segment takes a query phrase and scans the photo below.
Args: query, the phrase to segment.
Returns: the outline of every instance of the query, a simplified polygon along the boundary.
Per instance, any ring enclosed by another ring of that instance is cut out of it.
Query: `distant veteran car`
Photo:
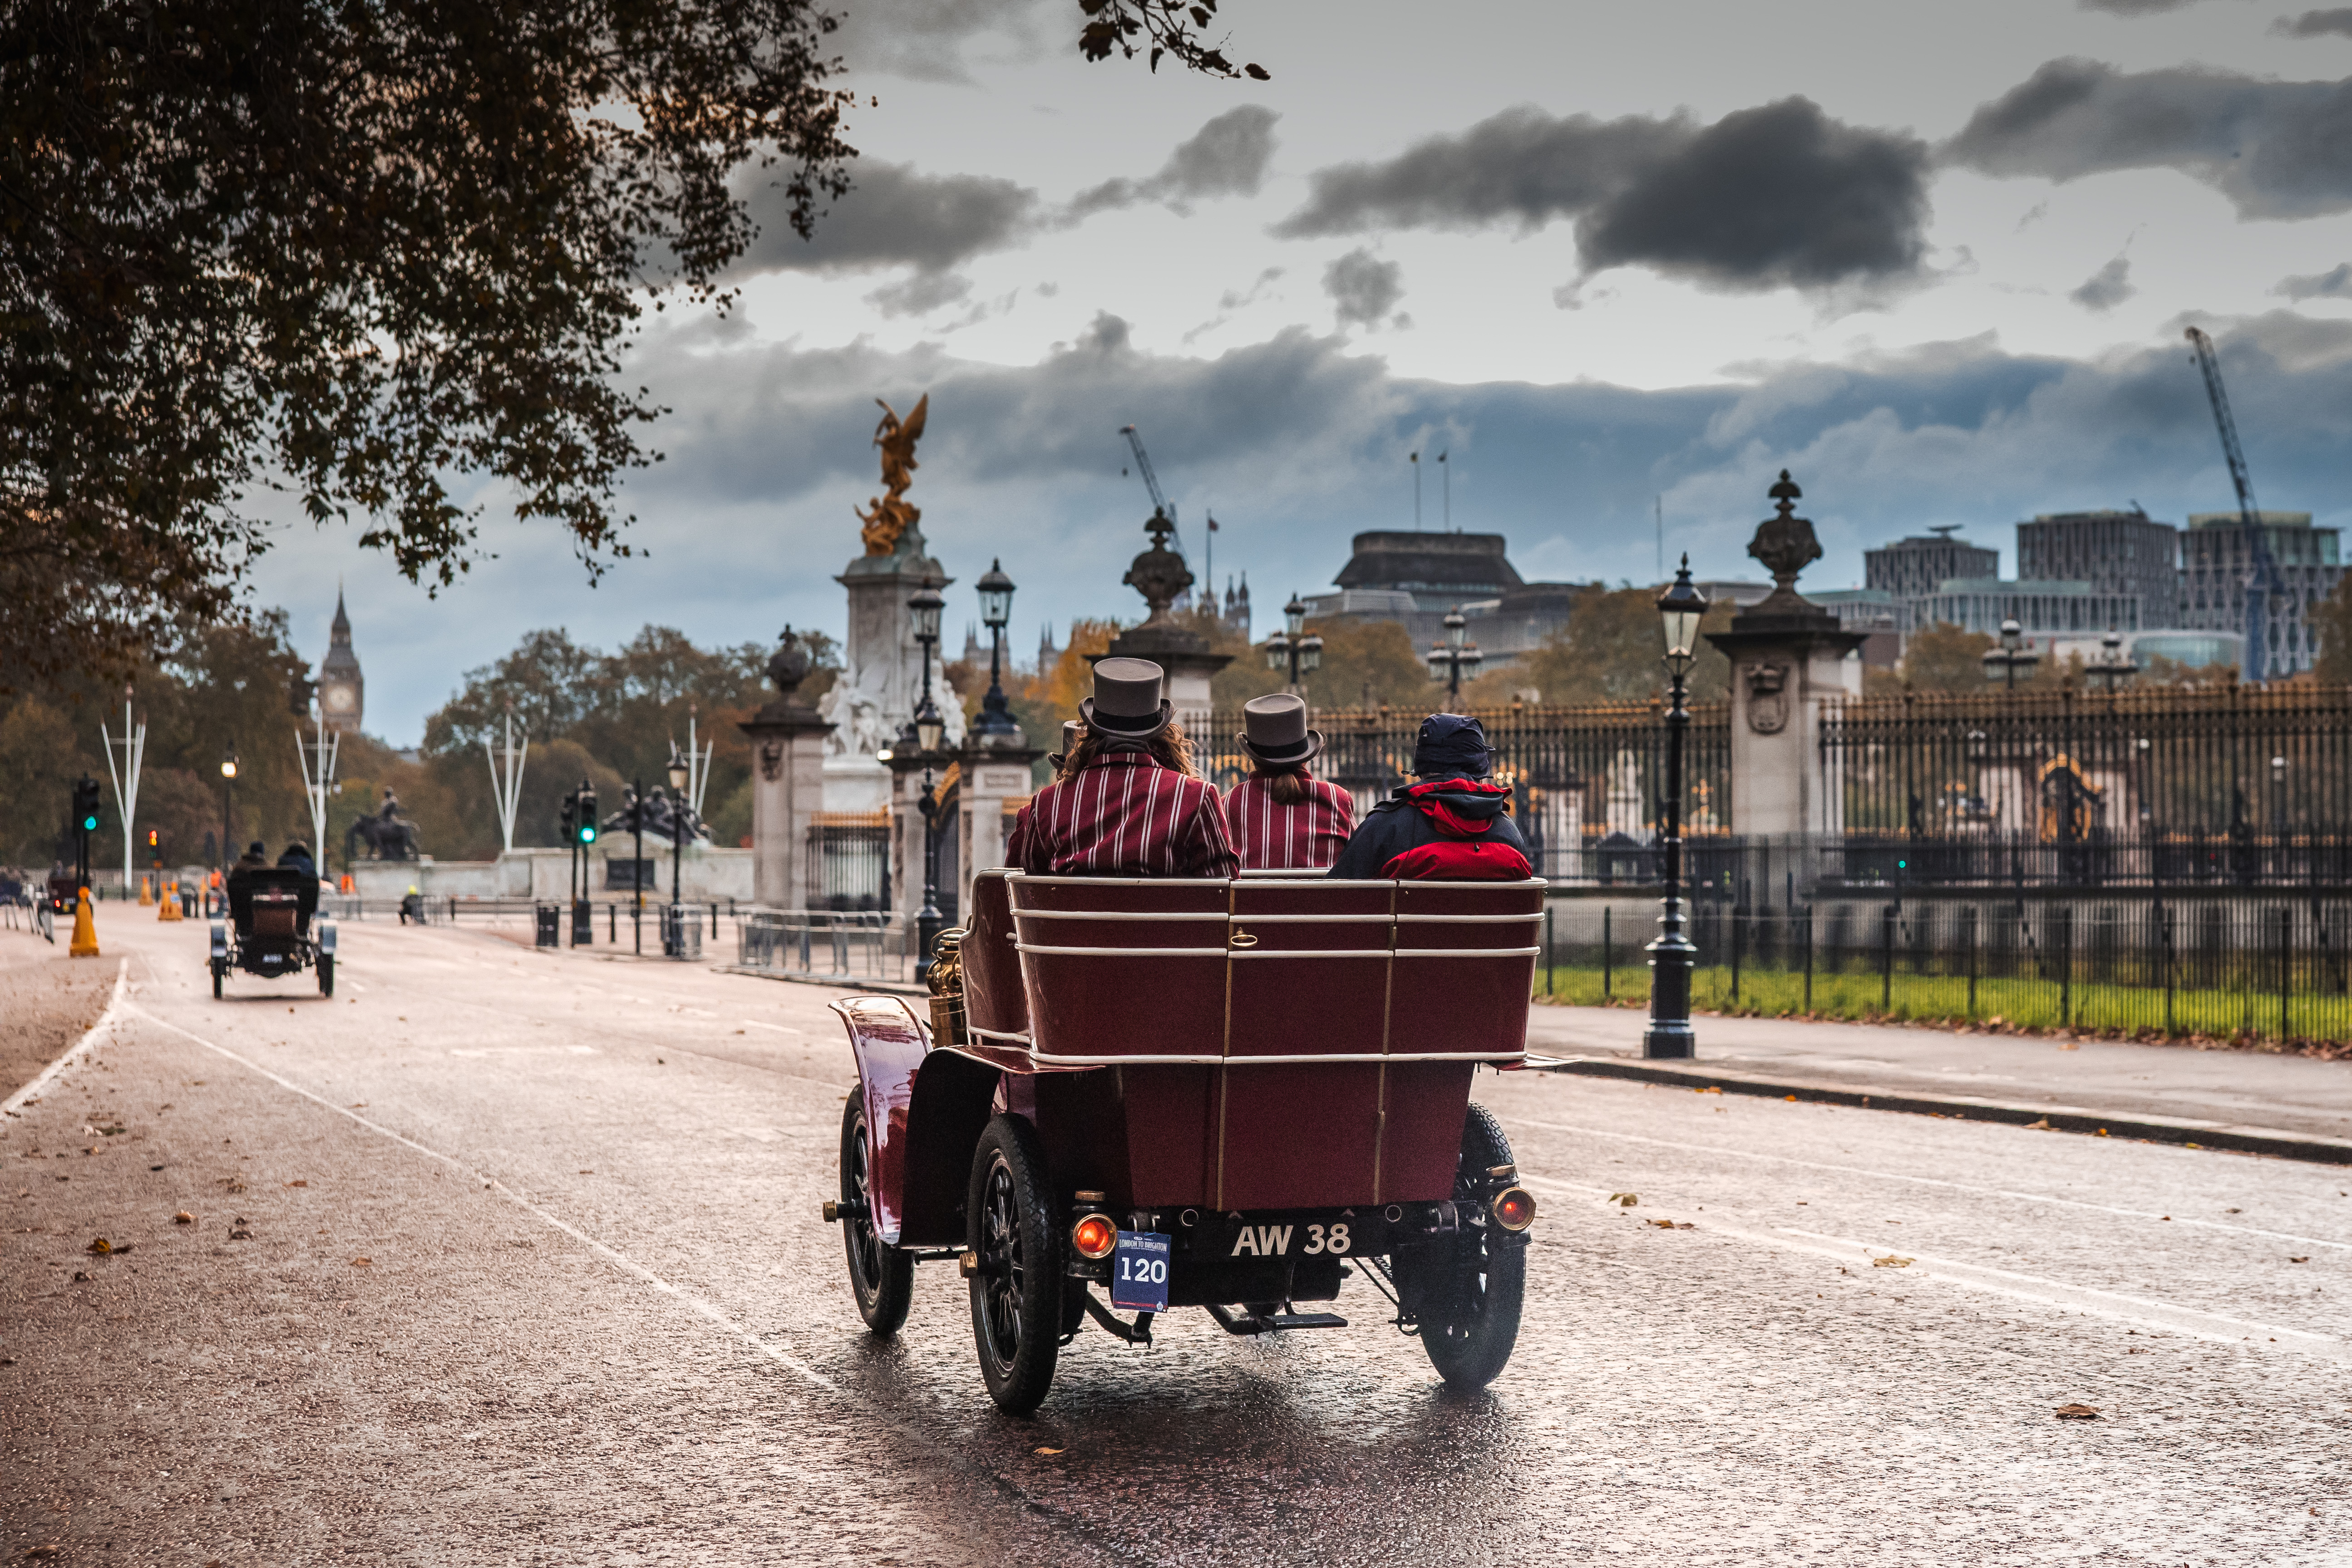
[[[1543,882],[1338,881],[1280,872],[1215,880],[1052,877],[992,870],[976,877],[969,928],[941,935],[927,1019],[901,999],[871,994],[838,1002],[860,1071],[842,1121],[839,1197],[824,1213],[842,1225],[852,1286],[869,1330],[892,1334],[907,1317],[916,1261],[955,1258],[966,1280],[980,1370],[997,1405],[1024,1414],[1046,1396],[1059,1351],[1089,1319],[1129,1343],[1149,1343],[1155,1314],[1201,1306],[1233,1335],[1348,1326],[1342,1317],[1299,1304],[1329,1302],[1359,1273],[1453,1386],[1482,1387],[1504,1370],[1517,1335],[1533,1203],[1495,1118],[1468,1099],[1475,1068],[1522,1066]]]
[[[296,868],[252,868],[231,873],[226,889],[227,917],[212,921],[209,963],[215,1000],[222,996],[226,976],[233,969],[273,980],[315,967],[320,994],[333,994],[336,932],[333,921],[316,917],[320,885],[316,877]]]

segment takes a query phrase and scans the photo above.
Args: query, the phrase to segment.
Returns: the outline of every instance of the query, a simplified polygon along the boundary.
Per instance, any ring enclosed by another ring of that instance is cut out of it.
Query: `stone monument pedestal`
[[[920,700],[923,685],[923,650],[914,638],[908,600],[921,588],[940,589],[953,582],[927,553],[920,529],[909,523],[890,553],[860,555],[836,579],[848,593],[848,623],[844,670],[819,704],[820,714],[835,727],[828,752],[835,759],[872,759],[877,752],[897,747]],[[864,767],[828,767],[826,780],[839,787],[824,804],[827,812],[866,812],[881,809],[889,794],[878,772]],[[934,700],[946,721],[949,746],[960,745],[963,736],[963,707],[936,666],[932,671]]]
[[[1231,661],[1233,656],[1213,653],[1207,637],[1182,625],[1170,613],[1170,606],[1194,581],[1182,558],[1166,546],[1172,525],[1157,510],[1145,526],[1152,546],[1135,558],[1124,581],[1145,595],[1150,610],[1147,620],[1113,639],[1100,658],[1138,658],[1160,665],[1166,675],[1165,693],[1179,723],[1199,750],[1206,746],[1205,731],[1213,708],[1211,679]]]
[[[769,663],[769,674],[780,695],[739,726],[751,741],[753,756],[753,902],[773,908],[800,909],[807,906],[807,846],[815,814],[822,808],[826,742],[835,727],[794,695],[811,666],[807,654],[787,630],[783,646]]]

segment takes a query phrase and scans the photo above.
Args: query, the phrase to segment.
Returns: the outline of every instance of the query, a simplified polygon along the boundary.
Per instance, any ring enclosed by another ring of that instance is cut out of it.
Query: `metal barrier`
[[[757,911],[741,912],[737,922],[739,968],[842,981],[912,984],[915,960],[912,924],[909,917],[873,911]]]

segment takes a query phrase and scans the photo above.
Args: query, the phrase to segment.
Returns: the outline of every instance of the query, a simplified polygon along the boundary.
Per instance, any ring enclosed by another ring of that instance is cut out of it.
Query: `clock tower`
[[[331,624],[330,650],[321,665],[318,696],[324,727],[337,731],[359,732],[363,710],[363,679],[361,668],[352,647],[351,625],[339,587],[337,608]]]

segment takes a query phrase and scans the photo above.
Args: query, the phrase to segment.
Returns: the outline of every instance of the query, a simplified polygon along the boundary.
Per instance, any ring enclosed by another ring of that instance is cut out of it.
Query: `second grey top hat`
[[[1324,742],[1320,732],[1307,728],[1307,708],[1302,698],[1289,693],[1277,693],[1251,700],[1244,705],[1244,732],[1237,738],[1244,750],[1261,763],[1281,765],[1303,763],[1320,752]]]
[[[1081,715],[1089,727],[1108,734],[1143,739],[1160,732],[1172,717],[1172,707],[1163,698],[1164,670],[1153,661],[1129,658],[1106,658],[1096,663],[1093,674],[1094,695],[1081,704]]]

